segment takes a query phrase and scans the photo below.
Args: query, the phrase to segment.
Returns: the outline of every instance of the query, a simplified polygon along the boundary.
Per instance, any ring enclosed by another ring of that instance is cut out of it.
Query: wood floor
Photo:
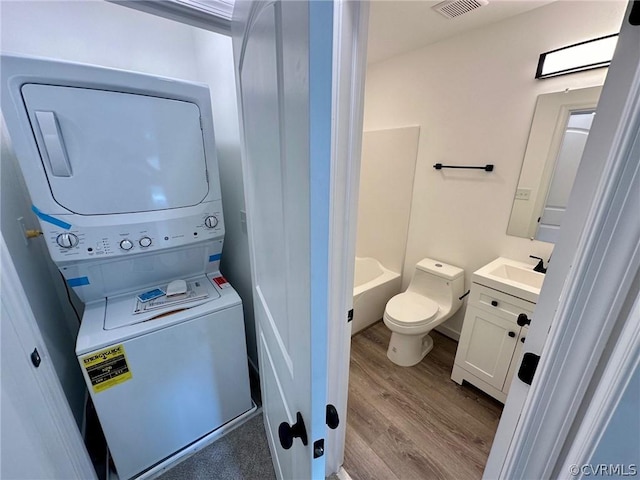
[[[433,331],[434,349],[419,365],[409,368],[396,366],[385,355],[391,333],[381,321],[353,337],[350,370],[348,412],[344,468],[354,480],[367,480],[450,479],[461,480],[481,478],[502,410],[502,404],[469,385],[460,386],[450,379],[457,343]]]

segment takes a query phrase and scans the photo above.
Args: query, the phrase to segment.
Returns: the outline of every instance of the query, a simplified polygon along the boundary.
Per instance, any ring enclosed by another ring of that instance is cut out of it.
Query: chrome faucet
[[[532,269],[536,272],[537,272],[545,274],[547,272],[547,268],[544,267],[544,262],[542,258],[535,256],[531,255],[528,257],[539,260],[538,264]]]

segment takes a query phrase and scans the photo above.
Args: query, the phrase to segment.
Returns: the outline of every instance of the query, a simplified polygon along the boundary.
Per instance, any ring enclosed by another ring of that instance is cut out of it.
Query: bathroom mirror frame
[[[507,231],[507,235],[535,239],[538,228],[538,223],[543,211],[567,124],[571,113],[596,109],[602,86],[591,87],[544,94],[538,96],[531,128],[513,204]]]

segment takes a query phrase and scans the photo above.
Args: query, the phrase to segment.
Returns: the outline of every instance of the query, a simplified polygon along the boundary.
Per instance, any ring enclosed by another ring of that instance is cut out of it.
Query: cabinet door
[[[488,313],[474,306],[469,306],[465,318],[465,324],[461,337],[456,362],[459,366],[497,389],[502,390],[521,328],[515,323]]]
[[[506,378],[504,385],[503,392],[507,395],[513,379],[519,368],[523,352],[523,348],[524,342],[526,338],[528,330],[528,326],[524,326],[521,330],[520,334],[518,338],[513,356]]]

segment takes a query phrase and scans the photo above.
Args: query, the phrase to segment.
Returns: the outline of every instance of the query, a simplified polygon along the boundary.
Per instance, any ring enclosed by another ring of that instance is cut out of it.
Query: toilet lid
[[[430,299],[412,292],[406,292],[395,296],[387,303],[385,312],[390,319],[398,323],[411,324],[416,326],[430,321],[437,315],[439,308],[437,303]]]

